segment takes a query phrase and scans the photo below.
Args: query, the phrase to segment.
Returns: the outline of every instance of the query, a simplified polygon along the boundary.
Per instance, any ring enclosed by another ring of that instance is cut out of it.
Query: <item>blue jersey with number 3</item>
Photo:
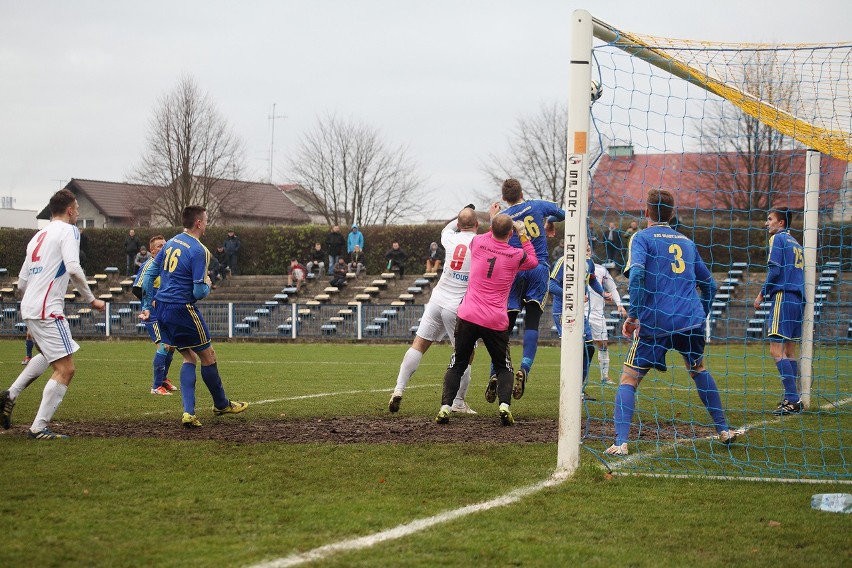
[[[154,263],[159,270],[160,286],[155,298],[158,302],[184,304],[191,304],[196,302],[193,292],[194,284],[204,282],[207,275],[210,256],[208,249],[194,237],[187,233],[181,233],[168,241],[156,256]]]
[[[634,296],[630,298],[631,314],[636,306],[640,324],[640,335],[653,336],[691,329],[703,325],[705,318],[704,309],[696,289],[698,282],[712,282],[712,276],[697,251],[695,244],[688,238],[665,224],[650,226],[634,234],[630,242],[626,272],[635,267],[644,267],[645,275],[641,305],[634,306]]]

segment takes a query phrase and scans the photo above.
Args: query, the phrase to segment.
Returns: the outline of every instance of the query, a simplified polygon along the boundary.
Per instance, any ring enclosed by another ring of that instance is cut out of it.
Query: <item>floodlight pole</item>
[[[591,76],[592,34],[593,18],[586,10],[577,10],[572,13],[569,92],[568,106],[567,177],[563,207],[565,211],[563,300],[560,381],[559,426],[557,448],[557,471],[570,475],[578,468],[582,423],[582,409],[581,405],[584,331],[584,304],[585,298],[587,229],[589,182],[589,167],[588,144],[590,121],[589,115]]]

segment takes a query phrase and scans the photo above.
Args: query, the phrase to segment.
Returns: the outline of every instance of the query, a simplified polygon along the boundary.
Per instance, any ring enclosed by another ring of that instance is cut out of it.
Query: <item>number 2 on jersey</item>
[[[32,262],[36,262],[40,261],[40,255],[38,254],[40,249],[47,234],[46,232],[42,232],[37,238],[37,242],[36,246],[33,251],[31,259]]]
[[[453,253],[452,259],[450,263],[450,268],[453,270],[459,270],[461,269],[468,250],[467,246],[463,244],[458,244]]]

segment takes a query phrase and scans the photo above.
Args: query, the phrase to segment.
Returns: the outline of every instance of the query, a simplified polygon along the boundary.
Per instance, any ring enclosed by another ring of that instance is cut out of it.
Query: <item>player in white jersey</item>
[[[588,296],[590,300],[586,306],[586,314],[589,319],[593,340],[597,349],[599,365],[601,370],[601,384],[617,384],[609,378],[608,334],[604,312],[606,302],[605,298],[590,288]],[[595,262],[595,276],[602,286],[605,293],[609,293],[622,318],[627,316],[626,310],[623,306],[614,280],[607,269]]]
[[[404,391],[411,377],[418,367],[423,355],[434,341],[438,341],[447,335],[453,345],[458,306],[467,291],[470,268],[470,257],[468,253],[470,242],[477,234],[478,222],[473,206],[470,205],[461,210],[456,219],[448,224],[441,232],[441,244],[448,253],[440,280],[433,290],[429,301],[426,306],[414,340],[404,356],[399,372],[396,385],[388,405],[389,412],[398,412]],[[475,414],[465,401],[465,396],[471,380],[469,365],[464,373],[451,409],[456,412]]]
[[[17,396],[51,365],[54,370],[44,389],[40,407],[29,432],[29,438],[42,440],[68,437],[49,430],[49,423],[63,399],[75,371],[72,355],[80,346],[73,340],[64,313],[64,299],[70,279],[81,294],[83,300],[102,312],[106,303],[95,298],[88,286],[85,275],[79,261],[79,231],[75,225],[79,214],[77,200],[72,192],[64,188],[51,197],[49,207],[52,219],[48,226],[38,232],[28,244],[25,259],[18,278],[18,288],[24,292],[20,307],[22,317],[41,353],[32,358],[8,390],[0,392],[0,404],[3,429],[9,429],[11,422],[11,415]]]

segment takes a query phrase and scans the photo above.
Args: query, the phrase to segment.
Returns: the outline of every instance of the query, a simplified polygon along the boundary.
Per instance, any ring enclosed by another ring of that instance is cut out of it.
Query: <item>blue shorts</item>
[[[780,342],[785,341],[800,341],[801,335],[804,305],[799,294],[792,292],[779,291],[773,294],[766,324],[767,336],[770,341]]]
[[[159,323],[152,315],[148,320],[144,322],[148,333],[152,341],[153,342],[159,344],[162,340],[161,333],[159,327]]]
[[[162,342],[169,346],[173,346],[180,350],[191,349],[197,352],[206,349],[211,342],[208,328],[202,316],[195,306],[191,304],[181,304],[157,303],[157,318]]]
[[[683,356],[691,368],[702,361],[705,345],[705,339],[703,327],[697,327],[690,330],[654,337],[646,337],[640,336],[634,339],[625,358],[625,365],[641,371],[647,371],[653,368],[663,372],[667,371],[666,360],[666,355],[669,350],[675,349]]]
[[[508,300],[508,310],[521,310],[524,303],[535,302],[543,309],[547,300],[549,283],[549,266],[545,263],[540,262],[537,267],[517,273]]]

